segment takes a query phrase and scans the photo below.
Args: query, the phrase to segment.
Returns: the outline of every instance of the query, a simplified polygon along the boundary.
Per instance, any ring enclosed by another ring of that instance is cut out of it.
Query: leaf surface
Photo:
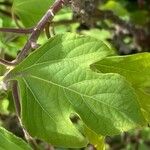
[[[115,134],[143,125],[144,121],[139,105],[138,105],[134,91],[130,84],[121,76],[117,74],[101,74],[93,72],[90,68],[90,65],[98,61],[103,59],[107,56],[112,54],[112,51],[103,43],[94,38],[69,34],[62,35],[58,35],[51,39],[44,45],[28,57],[19,65],[8,74],[7,79],[17,79],[19,85],[22,110],[21,115],[23,123],[31,135],[45,140],[51,143],[51,144],[63,147],[84,147],[88,142],[87,138],[73,124],[70,119],[71,113],[76,113],[81,119],[85,125],[99,135],[111,135]]]
[[[94,70],[96,70],[102,73],[117,73],[125,77],[132,85],[135,90],[137,95],[138,95],[139,101],[146,118],[150,121],[150,112],[150,60],[150,54],[148,53],[140,53],[142,54],[138,54],[127,56],[118,56],[108,57],[90,66]]]
[[[26,143],[21,139],[17,137],[3,128],[1,126],[0,129],[0,150],[32,150],[32,148]]]
[[[54,1],[55,0],[41,0],[43,1],[39,0],[14,0],[13,3],[13,9],[14,13],[16,13],[20,18],[23,23],[26,27],[31,27],[35,25],[44,14],[50,6]]]
[[[38,21],[39,21],[49,8],[55,1],[55,0],[23,0],[14,0],[13,3],[13,13],[17,14],[21,20],[24,26],[27,27],[32,27],[36,25]],[[67,20],[71,20],[72,18],[72,14],[71,10],[67,8],[62,8],[55,16],[54,21]]]
[[[102,135],[97,135],[96,133],[89,129],[90,128],[85,127],[85,132],[90,142],[90,144],[94,145],[94,147],[98,150],[105,150],[105,137],[101,136]]]

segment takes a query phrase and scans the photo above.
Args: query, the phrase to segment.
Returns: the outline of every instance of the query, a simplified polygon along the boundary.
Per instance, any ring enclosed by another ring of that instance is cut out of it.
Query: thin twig
[[[6,32],[11,33],[24,34],[29,34],[33,32],[33,28],[26,29],[22,29],[8,28],[0,28],[0,32]]]
[[[96,21],[97,19],[102,20],[107,19],[112,21],[114,23],[127,30],[131,33],[131,34],[136,35],[140,32],[143,32],[141,33],[145,34],[145,31],[143,29],[135,27],[134,25],[130,23],[123,20],[116,15],[111,11],[96,10],[95,14],[96,15],[92,17],[96,17]]]
[[[50,22],[47,22],[46,26],[45,27],[45,32],[48,39],[52,36],[51,35],[49,28],[50,28]]]
[[[14,62],[12,62],[14,61],[10,62],[1,58],[0,59],[0,64],[6,66],[15,66],[16,64],[15,60]]]
[[[13,10],[11,14],[12,15],[12,19],[13,19],[18,28],[22,28],[21,25],[20,26],[18,19],[19,21],[19,18],[14,12]]]
[[[45,27],[48,21],[49,23],[53,18],[54,16],[62,7],[70,2],[70,0],[56,0],[50,9],[48,9],[48,10],[42,18],[34,28],[33,30],[32,28],[32,32],[30,37],[26,43],[22,50],[15,60],[11,62],[1,59],[0,60],[0,64],[8,66],[13,66],[17,64],[23,60],[25,58],[32,47],[33,43],[35,46],[35,44],[38,39],[38,38]],[[8,31],[20,33],[25,33],[26,31],[26,33],[31,31],[31,29],[27,30],[26,29],[22,30],[24,29],[1,29],[1,31],[4,30],[3,31],[5,30],[6,33]]]
[[[71,1],[69,0],[56,0],[50,9],[48,9],[48,10],[42,18],[34,28],[34,29],[30,37],[25,45],[17,57],[15,61],[18,63],[22,61],[28,54],[31,48],[32,48],[32,44],[37,42],[38,38],[45,27],[45,26],[48,21],[50,22],[54,17],[54,16],[64,5],[69,3]]]
[[[13,81],[12,90],[14,102],[16,110],[16,113],[19,118],[20,114],[20,110],[21,112],[20,103],[19,94],[18,89],[18,85],[17,81]]]

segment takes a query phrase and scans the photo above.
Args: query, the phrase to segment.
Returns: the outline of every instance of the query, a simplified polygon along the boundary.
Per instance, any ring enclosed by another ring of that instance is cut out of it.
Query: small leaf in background
[[[58,22],[62,20],[71,20],[72,18],[72,12],[69,8],[65,8],[63,9],[62,9],[58,12],[54,18],[54,21],[57,22],[58,20]]]
[[[0,100],[0,114],[8,114],[10,112],[8,111],[9,101],[6,99],[2,99],[4,100]]]
[[[3,35],[1,39],[0,44],[1,48],[4,50],[5,54],[6,54],[11,57],[14,58],[16,57],[19,51],[24,44],[26,39],[28,38],[26,36],[22,37],[19,36],[14,34],[13,35],[11,34],[5,34],[7,35]]]
[[[99,150],[105,150],[105,137],[104,137],[100,135],[98,135],[87,127],[85,127],[85,133],[89,140],[90,144],[93,144],[96,149]]]
[[[58,35],[52,38],[46,43],[28,57],[7,75],[7,80],[16,79],[19,85],[21,102],[22,107],[21,116],[23,124],[31,135],[31,136],[40,138],[54,145],[62,147],[71,147],[73,148],[86,146],[88,142],[86,137],[74,126],[70,119],[70,115],[73,113],[77,114],[81,119],[85,125],[99,135],[112,135],[146,124],[141,112],[137,99],[137,98],[131,85],[121,76],[117,74],[101,74],[93,72],[90,68],[91,64],[103,59],[107,56],[114,54],[104,43],[94,38],[86,36],[79,36],[75,34],[64,34],[62,35]]]
[[[132,22],[132,23],[140,25],[144,25],[143,26],[147,24],[150,20],[149,16],[149,12],[145,10],[137,10],[139,11],[135,11],[130,14],[130,18]]]
[[[2,52],[4,53],[2,54],[9,55],[7,56],[11,58],[11,59],[16,57],[18,52],[24,44],[27,39],[26,36],[21,36],[17,34],[11,33],[0,32],[0,53]],[[0,14],[0,28],[10,28],[8,27],[12,28],[16,28],[16,25],[14,20],[13,20],[9,17],[3,16],[3,15],[1,16]],[[0,54],[1,56],[2,59],[4,57]]]
[[[32,150],[32,148],[20,138],[17,137],[3,128],[1,126],[0,128],[0,150]]]
[[[129,14],[127,9],[126,11],[126,7],[125,9],[121,4],[120,1],[110,0],[107,2],[105,2],[107,3],[99,7],[103,10],[111,10],[112,11],[117,15],[124,18],[129,19]]]
[[[13,9],[14,13],[16,13],[20,18],[25,27],[31,27],[35,25],[44,14],[54,1],[55,0],[41,0],[43,1],[39,0],[14,0],[13,5]]]

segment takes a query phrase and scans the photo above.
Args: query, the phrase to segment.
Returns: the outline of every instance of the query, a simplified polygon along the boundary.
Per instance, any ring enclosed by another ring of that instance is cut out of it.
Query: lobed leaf
[[[58,35],[52,38],[46,43],[28,57],[19,65],[10,72],[7,76],[7,80],[12,80],[16,79],[18,82],[20,91],[21,107],[21,117],[24,125],[32,136],[43,139],[52,144],[63,147],[81,147],[86,146],[88,142],[88,138],[74,126],[70,119],[71,114],[77,114],[87,127],[98,135],[112,135],[143,125],[145,121],[140,110],[136,95],[133,88],[131,86],[122,76],[113,73],[105,74],[101,74],[94,72],[90,69],[90,65],[100,60],[113,53],[103,42],[101,42],[94,38],[69,34],[62,35]]]

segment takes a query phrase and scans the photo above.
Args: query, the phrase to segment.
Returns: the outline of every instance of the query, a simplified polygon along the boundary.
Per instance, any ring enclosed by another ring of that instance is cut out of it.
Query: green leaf
[[[31,27],[35,25],[40,19],[51,5],[54,1],[55,0],[41,0],[43,1],[39,0],[14,0],[13,3],[13,12],[17,14],[20,18],[23,23],[26,27]]]
[[[94,38],[69,34],[65,34],[63,35],[58,35],[51,39],[44,45],[34,52],[8,74],[7,79],[17,80],[19,85],[21,104],[22,109],[21,114],[22,122],[27,129],[31,136],[41,138],[54,145],[65,147],[83,147],[88,143],[87,139],[73,124],[70,119],[71,113],[76,113],[81,119],[85,125],[96,133],[104,136],[115,134],[143,125],[145,121],[142,115],[138,104],[136,100],[136,95],[128,82],[124,78],[117,74],[99,74],[94,72],[90,69],[90,65],[93,63],[103,59],[107,56],[112,54],[112,51],[103,43]]]
[[[32,148],[26,143],[21,139],[17,137],[3,128],[1,126],[0,129],[0,150],[32,150]]]
[[[133,24],[143,25],[143,26],[147,24],[150,20],[148,13],[148,11],[144,10],[136,10],[138,11],[134,11],[130,14],[130,18],[131,22],[135,23]]]
[[[140,105],[141,105],[141,109],[145,118],[149,124],[150,122],[150,94],[147,93],[141,89],[139,89],[135,88],[137,96],[138,96]]]
[[[54,2],[56,0],[43,0],[41,3],[41,0],[14,0],[13,5],[13,12],[17,14],[21,20],[24,26],[27,27],[31,27],[35,25],[41,18],[48,9]],[[67,20],[73,19],[72,18],[72,14],[71,10],[67,8],[63,8],[59,13],[55,15],[54,21]]]
[[[99,150],[105,150],[105,137],[101,136],[102,135],[97,135],[96,133],[89,129],[90,128],[85,127],[85,132],[90,142],[90,144],[93,144],[96,149]]]
[[[82,33],[86,35],[88,35],[92,37],[96,38],[100,40],[107,40],[107,39],[112,37],[111,33],[107,30],[102,29],[102,30],[94,28],[95,29],[87,30],[83,30]]]
[[[94,28],[96,29],[87,30],[83,30],[82,33],[82,34],[87,35],[102,41],[110,48],[112,49],[112,45],[106,40],[110,38],[111,38],[112,35],[111,34],[109,31],[105,30],[101,29],[103,30],[98,29]]]
[[[7,99],[3,99],[2,101],[0,98],[0,113],[3,114],[8,114],[9,112],[8,111],[8,107],[9,103]]]
[[[117,15],[121,17],[128,17],[129,15],[128,11],[123,7],[119,1],[111,0],[110,0],[105,4],[100,6],[102,7],[99,7],[103,10],[111,10],[112,11]]]
[[[99,71],[103,73],[118,73],[126,78],[132,85],[136,92],[136,93],[138,96],[141,107],[145,117],[150,121],[150,60],[150,53],[142,53],[140,54],[133,55],[127,56],[115,56],[106,58],[92,65],[91,68],[95,70]]]
[[[61,9],[56,15],[54,19],[54,21],[68,20],[71,20],[72,18],[72,13],[71,9],[67,8],[63,9]]]
[[[139,88],[144,87],[146,86],[144,85],[150,84],[150,53],[142,53],[138,54],[125,56],[118,56],[108,57],[104,59],[103,60],[98,62],[93,65],[92,64],[92,68],[98,69],[101,72],[105,72],[103,73],[109,72],[113,72],[118,73],[126,77],[133,85],[135,88],[135,86]]]

